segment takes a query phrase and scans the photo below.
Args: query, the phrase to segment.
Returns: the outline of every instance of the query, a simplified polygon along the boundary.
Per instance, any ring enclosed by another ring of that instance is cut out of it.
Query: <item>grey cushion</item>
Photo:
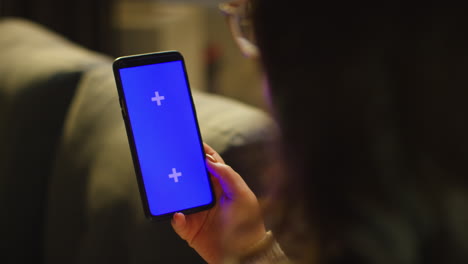
[[[0,141],[0,205],[4,214],[0,219],[0,233],[2,237],[0,244],[3,258],[8,263],[11,257],[15,263],[29,262],[40,258],[42,254],[42,241],[44,198],[52,160],[55,155],[55,149],[63,124],[63,120],[82,72],[94,65],[105,61],[102,56],[85,50],[35,24],[19,19],[5,18],[0,21]]]

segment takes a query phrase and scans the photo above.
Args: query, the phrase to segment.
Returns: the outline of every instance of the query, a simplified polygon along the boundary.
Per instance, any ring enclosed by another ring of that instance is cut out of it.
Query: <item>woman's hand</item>
[[[239,174],[234,171],[230,166],[226,165],[220,156],[208,145],[204,144],[205,152],[207,155],[207,163],[208,169],[211,174],[217,199],[216,205],[212,209],[205,211],[185,216],[183,213],[175,213],[172,220],[172,225],[177,234],[183,239],[187,241],[191,247],[195,249],[208,263],[220,263],[227,256],[235,256],[240,254],[252,246],[264,237],[266,232],[259,204],[256,197]]]

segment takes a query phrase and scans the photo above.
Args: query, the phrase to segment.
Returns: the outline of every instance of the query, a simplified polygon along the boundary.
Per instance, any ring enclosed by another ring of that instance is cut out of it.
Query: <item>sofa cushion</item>
[[[3,260],[13,258],[15,263],[29,262],[39,260],[42,253],[42,234],[44,203],[44,197],[52,160],[55,155],[55,147],[63,125],[63,120],[83,71],[107,60],[102,56],[83,49],[37,24],[16,18],[2,18],[0,22],[0,138],[0,205],[4,212],[8,212],[0,221],[2,237],[0,247],[4,251]]]

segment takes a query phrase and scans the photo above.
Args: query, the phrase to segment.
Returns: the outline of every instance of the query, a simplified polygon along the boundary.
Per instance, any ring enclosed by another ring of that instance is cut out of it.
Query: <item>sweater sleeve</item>
[[[287,257],[274,237],[271,231],[268,231],[263,239],[257,243],[243,254],[239,259],[237,263],[242,264],[275,264],[279,264],[290,263]]]

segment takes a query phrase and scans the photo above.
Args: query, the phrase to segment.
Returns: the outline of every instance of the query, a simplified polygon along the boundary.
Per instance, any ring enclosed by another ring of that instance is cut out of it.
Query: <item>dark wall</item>
[[[114,42],[115,37],[111,26],[111,22],[114,0],[0,0],[0,17],[9,16],[14,16],[26,18],[37,22],[57,32],[71,40],[93,50],[112,55],[116,49]]]

